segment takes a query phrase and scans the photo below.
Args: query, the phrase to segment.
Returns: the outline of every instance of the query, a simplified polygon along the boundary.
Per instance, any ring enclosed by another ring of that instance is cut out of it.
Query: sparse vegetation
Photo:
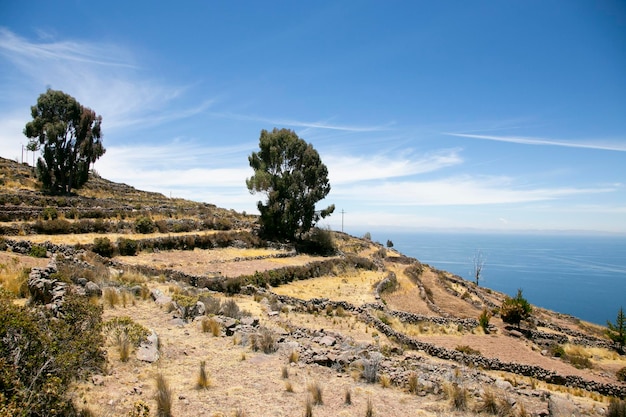
[[[481,352],[467,345],[459,345],[454,348],[458,351],[468,355],[481,355]]]
[[[270,354],[276,352],[277,346],[275,337],[274,332],[267,328],[263,327],[256,333],[250,335],[251,346],[252,350],[257,351],[261,351],[266,354]]]
[[[157,408],[156,412],[158,417],[172,417],[173,394],[168,382],[163,375],[164,374],[159,373],[156,377],[156,390],[155,399],[157,403]]]
[[[489,323],[491,318],[491,314],[487,308],[484,308],[479,317],[479,324],[485,333],[489,333]]]
[[[208,374],[206,370],[206,362],[201,360],[199,372],[196,383],[196,388],[199,389],[206,389],[210,387],[211,385],[211,381]]]
[[[460,411],[466,411],[468,408],[469,397],[469,393],[467,389],[460,385],[456,383],[449,383],[444,386],[444,392],[447,398],[450,402],[453,410]]]
[[[322,388],[319,382],[315,381],[308,384],[307,389],[310,394],[313,405],[323,405],[322,390]]]
[[[0,294],[0,345],[0,410],[7,415],[34,416],[60,416],[73,415],[78,412],[66,395],[71,382],[103,368],[104,362],[103,340],[101,334],[101,308],[89,303],[87,299],[72,295],[66,298],[63,316],[58,318],[52,316],[51,312],[37,306],[29,307],[17,306],[10,300]]]

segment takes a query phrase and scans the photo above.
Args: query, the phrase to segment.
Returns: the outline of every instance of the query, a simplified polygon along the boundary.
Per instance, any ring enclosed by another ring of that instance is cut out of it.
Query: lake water
[[[398,251],[440,269],[448,271],[467,279],[472,279],[473,260],[477,252],[481,251],[485,260],[480,285],[515,296],[519,287],[523,290],[524,297],[533,304],[563,313],[571,314],[584,320],[603,325],[609,320],[614,322],[620,306],[626,307],[626,236],[574,235],[500,234],[448,233],[396,233],[372,233],[372,238],[384,244],[390,239]]]

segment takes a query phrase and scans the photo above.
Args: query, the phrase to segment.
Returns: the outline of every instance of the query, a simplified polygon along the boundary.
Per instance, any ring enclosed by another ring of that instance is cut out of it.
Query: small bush
[[[274,333],[269,329],[265,328],[261,328],[258,333],[250,335],[251,344],[251,348],[255,351],[261,351],[266,354],[274,353],[277,349],[277,345]]]
[[[145,341],[150,334],[150,331],[142,325],[133,321],[131,317],[125,316],[111,318],[103,324],[103,330],[115,341],[116,341],[123,337],[127,339],[132,346],[139,346],[141,342]]]
[[[155,229],[155,225],[152,219],[146,216],[141,216],[135,220],[134,228],[137,233],[146,234],[152,233]]]
[[[479,317],[479,324],[485,333],[489,333],[489,323],[491,318],[491,314],[487,308],[484,308],[480,316]]]
[[[549,351],[552,357],[565,357],[566,355],[564,348],[560,345],[558,344],[554,344],[550,346]]]
[[[346,405],[350,405],[352,404],[352,400],[351,391],[349,387],[347,388],[346,389],[344,395],[344,404]]]
[[[391,385],[391,381],[390,377],[386,374],[384,374],[380,376],[379,381],[382,388],[389,388]]]
[[[281,372],[281,377],[284,379],[288,379],[289,377],[289,372],[287,366],[283,366]]]
[[[619,381],[626,382],[626,367],[622,367],[621,369],[617,371],[616,376],[618,380]]]
[[[117,241],[117,245],[120,255],[125,256],[134,256],[137,254],[138,246],[137,242],[131,239],[123,238],[119,238]]]
[[[240,319],[242,316],[240,309],[236,302],[232,299],[228,299],[223,305],[221,309],[221,313],[225,316],[230,317],[236,319]]]
[[[45,208],[44,208],[41,215],[44,220],[56,220],[58,217],[58,212],[56,208],[54,207],[47,207]]]
[[[490,390],[486,390],[482,395],[481,402],[477,409],[478,413],[483,413],[505,417],[511,415],[512,407],[508,401],[504,398],[499,397],[494,391]]]
[[[612,399],[609,406],[607,414],[607,417],[626,417],[626,401],[622,400]]]
[[[93,248],[92,246],[92,251],[97,254],[104,257],[112,257],[114,253],[114,247],[109,238],[105,237],[99,237],[94,239]]]
[[[163,375],[159,373],[156,378],[156,393],[155,397],[157,404],[157,417],[172,417],[172,413],[171,411],[172,407],[173,395],[168,383]]]
[[[28,255],[34,257],[39,258],[43,258],[47,257],[47,251],[45,247],[38,245],[33,245],[30,250]]]
[[[295,392],[294,391],[292,383],[289,381],[285,381],[285,391],[291,393]]]

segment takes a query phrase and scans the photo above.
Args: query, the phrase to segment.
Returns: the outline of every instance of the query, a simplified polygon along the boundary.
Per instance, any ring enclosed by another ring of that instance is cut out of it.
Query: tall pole
[[[342,221],[341,230],[343,234],[344,231],[344,216],[345,212],[342,208],[341,215],[342,213]]]

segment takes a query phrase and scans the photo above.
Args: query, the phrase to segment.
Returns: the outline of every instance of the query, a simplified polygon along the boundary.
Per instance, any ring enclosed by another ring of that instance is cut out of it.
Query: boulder
[[[89,297],[93,296],[97,296],[98,297],[102,296],[102,291],[100,287],[95,283],[91,281],[89,281],[84,285],[85,291],[85,295]]]
[[[159,345],[158,336],[155,331],[151,329],[151,334],[147,338],[147,340],[142,342],[139,346],[136,353],[137,359],[143,361],[152,363],[157,361],[159,357],[159,353],[158,348]]]

